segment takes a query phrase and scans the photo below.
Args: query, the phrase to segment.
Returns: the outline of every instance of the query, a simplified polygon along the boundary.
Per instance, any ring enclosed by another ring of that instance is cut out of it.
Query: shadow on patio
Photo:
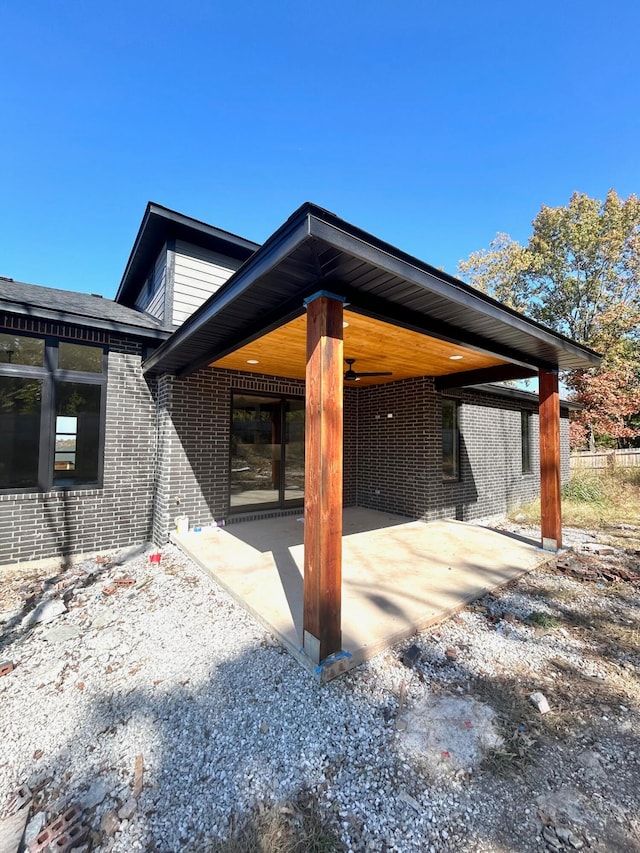
[[[359,508],[344,509],[343,546],[342,648],[351,654],[351,667],[420,630],[437,622],[484,594],[520,576],[550,558],[550,554],[529,542],[520,541],[484,527],[457,521],[420,522],[385,513]],[[308,669],[315,666],[301,651],[302,642],[304,527],[301,514],[234,524],[225,528],[173,536],[175,542],[285,645]]]

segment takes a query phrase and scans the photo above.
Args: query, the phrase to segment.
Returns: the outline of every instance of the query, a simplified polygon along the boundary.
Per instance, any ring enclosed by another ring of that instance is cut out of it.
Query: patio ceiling
[[[364,377],[346,385],[360,387],[391,382],[418,376],[440,376],[457,372],[492,368],[506,362],[491,355],[406,329],[347,310],[344,313],[344,357],[357,359],[354,366],[355,372],[390,371],[393,375],[380,377]],[[211,364],[216,367],[305,380],[306,362],[306,318],[301,316],[266,334]]]

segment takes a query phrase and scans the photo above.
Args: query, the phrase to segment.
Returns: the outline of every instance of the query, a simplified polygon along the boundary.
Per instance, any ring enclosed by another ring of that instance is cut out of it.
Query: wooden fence
[[[588,451],[584,452],[579,452],[571,454],[570,463],[571,470],[586,469],[602,469],[619,468],[640,467],[640,448],[632,448],[634,449],[611,450],[592,453]]]

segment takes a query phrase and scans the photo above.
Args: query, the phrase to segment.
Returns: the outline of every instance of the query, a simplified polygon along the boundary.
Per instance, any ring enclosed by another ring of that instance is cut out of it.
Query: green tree
[[[599,372],[574,372],[565,377],[566,384],[574,389],[576,398],[587,406],[581,419],[591,438],[606,424],[618,424],[616,439],[626,442],[640,433],[637,426],[637,413],[612,409],[616,399],[635,400],[640,373],[640,200],[634,193],[624,201],[611,189],[603,202],[575,192],[566,206],[554,208],[543,206],[533,221],[533,232],[525,247],[505,234],[498,234],[488,249],[476,252],[459,264],[459,271],[472,285],[546,325],[604,354],[603,375],[618,393],[610,395],[593,394]]]

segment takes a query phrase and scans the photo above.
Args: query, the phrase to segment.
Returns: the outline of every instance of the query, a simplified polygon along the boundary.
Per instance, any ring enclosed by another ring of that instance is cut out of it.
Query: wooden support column
[[[539,410],[541,513],[541,526],[542,548],[555,551],[562,547],[561,494],[560,469],[561,465],[560,448],[560,412],[558,378],[558,373],[539,370]]]
[[[330,294],[319,293],[306,300],[307,324],[306,403],[305,434],[304,584],[303,645],[305,653],[316,663],[341,650],[342,518],[343,460],[343,300]]]

